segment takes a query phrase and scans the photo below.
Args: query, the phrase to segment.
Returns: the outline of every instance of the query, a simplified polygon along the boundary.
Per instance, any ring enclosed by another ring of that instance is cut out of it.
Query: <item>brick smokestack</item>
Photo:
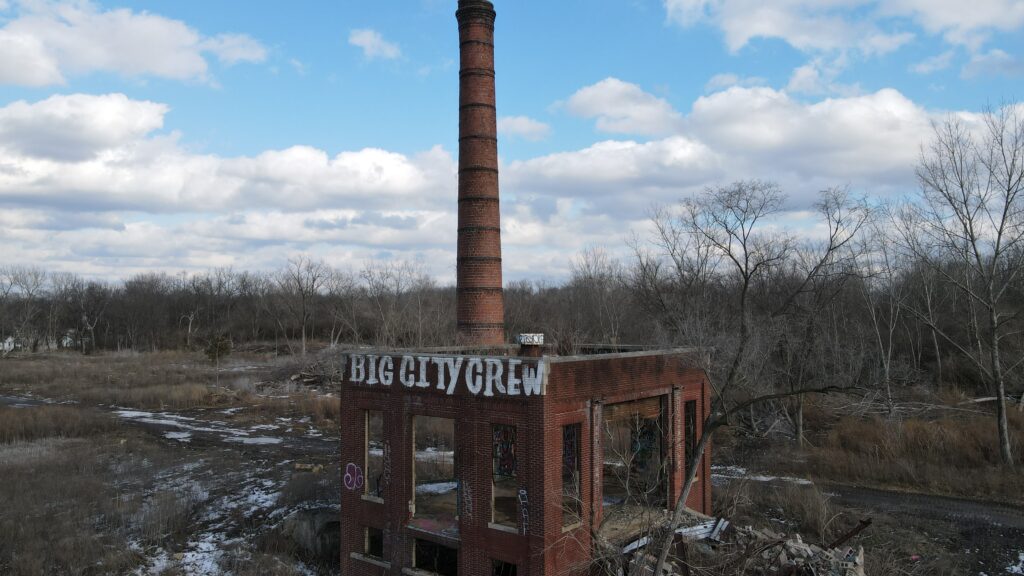
[[[457,277],[457,319],[460,343],[467,345],[498,345],[504,343],[504,333],[496,114],[494,59],[494,29],[495,13],[492,3],[486,0],[459,0],[456,14],[460,38],[460,86]]]

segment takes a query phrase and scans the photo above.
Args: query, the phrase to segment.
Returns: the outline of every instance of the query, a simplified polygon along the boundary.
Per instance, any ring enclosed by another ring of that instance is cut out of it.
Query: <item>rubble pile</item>
[[[804,542],[799,534],[788,537],[783,534],[776,534],[747,527],[734,530],[729,536],[732,541],[747,552],[743,573],[755,575],[804,576],[864,576],[864,552],[863,547],[854,548],[840,545],[834,547],[826,548]]]

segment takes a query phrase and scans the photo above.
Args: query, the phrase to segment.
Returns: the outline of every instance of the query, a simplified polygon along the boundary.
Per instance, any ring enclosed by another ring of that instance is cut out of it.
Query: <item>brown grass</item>
[[[49,405],[21,408],[0,407],[0,443],[22,442],[50,437],[73,438],[90,436],[113,430],[117,427],[117,423],[109,417],[94,410],[68,406]]]
[[[211,388],[216,379],[216,372],[204,362],[200,355],[178,352],[161,352],[142,354],[116,354],[89,356],[66,354],[51,354],[16,358],[3,361],[3,369],[0,375],[0,390],[17,394],[32,393],[38,396],[55,399],[70,399],[92,404],[105,404],[151,410],[192,408],[216,403],[217,392]]]
[[[824,437],[819,446],[810,450],[807,464],[787,466],[792,471],[845,482],[901,487],[923,492],[982,497],[1004,500],[1019,500],[1024,492],[1024,477],[1008,472],[1002,467],[996,441],[997,435],[993,418],[981,414],[930,420],[917,419],[889,421],[879,418],[864,419],[844,416]],[[1014,439],[1013,451],[1019,465],[1024,464],[1024,415],[1010,411],[1011,435]]]

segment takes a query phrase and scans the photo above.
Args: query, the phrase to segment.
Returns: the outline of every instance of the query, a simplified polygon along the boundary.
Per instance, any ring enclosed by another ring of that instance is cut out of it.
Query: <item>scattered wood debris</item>
[[[862,546],[852,547],[845,544],[871,524],[871,519],[865,520],[852,530],[826,547],[804,542],[799,534],[789,535],[747,527],[735,527],[726,520],[715,518],[675,530],[677,543],[685,553],[686,545],[696,544],[714,554],[733,556],[730,560],[738,574],[764,576],[864,576],[864,550]],[[650,538],[646,536],[627,544],[620,552],[628,558],[629,573],[653,576],[656,559],[647,548]],[[685,562],[667,569],[663,576],[687,575],[691,573]]]

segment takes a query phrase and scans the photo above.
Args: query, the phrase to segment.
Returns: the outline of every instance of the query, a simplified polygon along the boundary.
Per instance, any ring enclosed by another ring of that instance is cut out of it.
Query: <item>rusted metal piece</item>
[[[841,546],[856,536],[872,524],[872,518],[868,518],[861,521],[857,526],[828,546],[829,549],[835,549]]]

